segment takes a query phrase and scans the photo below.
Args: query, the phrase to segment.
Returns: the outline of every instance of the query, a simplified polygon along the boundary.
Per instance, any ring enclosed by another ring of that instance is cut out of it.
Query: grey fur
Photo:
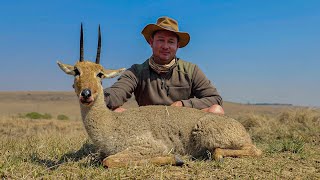
[[[152,157],[161,155],[165,155],[169,153],[184,155],[191,155],[195,157],[201,156],[207,150],[212,151],[217,148],[228,149],[240,149],[246,145],[251,145],[252,143],[250,136],[239,122],[226,116],[216,115],[211,113],[207,113],[196,109],[180,107],[154,106],[148,106],[130,109],[124,112],[120,113],[113,112],[106,108],[103,99],[102,86],[99,94],[93,105],[89,107],[81,105],[82,118],[86,129],[90,137],[97,146],[107,155],[112,155],[126,150],[131,153],[137,153],[145,157]]]

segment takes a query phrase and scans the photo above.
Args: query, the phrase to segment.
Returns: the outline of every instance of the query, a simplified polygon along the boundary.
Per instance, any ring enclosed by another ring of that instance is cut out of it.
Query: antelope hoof
[[[214,160],[219,162],[223,162],[223,156],[221,150],[218,148],[217,147],[214,151]]]
[[[110,164],[110,163],[107,158],[104,158],[102,162],[103,166],[103,167],[108,168],[109,168]]]
[[[175,166],[183,166],[184,165],[184,161],[180,158],[177,156],[175,156]]]
[[[113,159],[106,157],[108,158],[104,158],[102,162],[103,166],[106,168],[110,168],[119,167],[119,160]]]

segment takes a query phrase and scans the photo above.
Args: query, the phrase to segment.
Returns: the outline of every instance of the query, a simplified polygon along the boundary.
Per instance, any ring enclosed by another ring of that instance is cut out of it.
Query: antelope
[[[74,82],[73,86],[79,101],[82,119],[84,126],[89,137],[105,156],[102,162],[104,166],[109,168],[130,166],[131,165],[142,165],[146,163],[150,163],[158,165],[176,165],[181,166],[184,162],[180,159],[179,155],[189,155],[193,157],[202,157],[208,151],[212,153],[215,160],[220,160],[225,157],[259,156],[263,153],[252,142],[250,136],[245,129],[243,125],[234,119],[223,115],[217,115],[192,108],[164,106],[143,106],[136,108],[132,108],[120,113],[109,110],[104,101],[104,96],[102,83],[102,79],[115,77],[125,70],[125,68],[114,70],[104,69],[100,64],[101,38],[100,24],[99,26],[98,45],[96,59],[95,63],[84,60],[83,49],[83,28],[81,23],[80,48],[80,59],[74,66],[57,62],[58,65],[66,74],[74,76]]]

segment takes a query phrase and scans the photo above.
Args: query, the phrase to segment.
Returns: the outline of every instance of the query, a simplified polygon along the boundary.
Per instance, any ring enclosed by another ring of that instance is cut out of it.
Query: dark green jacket
[[[147,60],[142,64],[135,64],[123,73],[119,79],[111,87],[104,90],[106,104],[108,108],[113,109],[123,105],[131,96],[133,92],[139,106],[154,105],[170,105],[176,101],[182,101],[185,107],[191,107],[199,109],[207,108],[214,104],[222,105],[222,99],[215,88],[206,77],[203,72],[199,69],[197,65],[178,59],[177,63],[171,69],[167,74],[158,74],[149,67],[149,60]]]

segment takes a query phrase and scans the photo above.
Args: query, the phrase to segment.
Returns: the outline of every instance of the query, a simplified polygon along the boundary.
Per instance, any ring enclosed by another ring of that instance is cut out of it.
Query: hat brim
[[[189,42],[190,40],[190,36],[189,34],[185,32],[181,32],[175,31],[171,29],[167,29],[163,27],[159,26],[155,24],[149,24],[142,30],[141,34],[142,33],[148,43],[149,43],[150,39],[152,35],[155,31],[164,30],[170,31],[173,32],[178,35],[179,39],[179,48],[185,47]]]

